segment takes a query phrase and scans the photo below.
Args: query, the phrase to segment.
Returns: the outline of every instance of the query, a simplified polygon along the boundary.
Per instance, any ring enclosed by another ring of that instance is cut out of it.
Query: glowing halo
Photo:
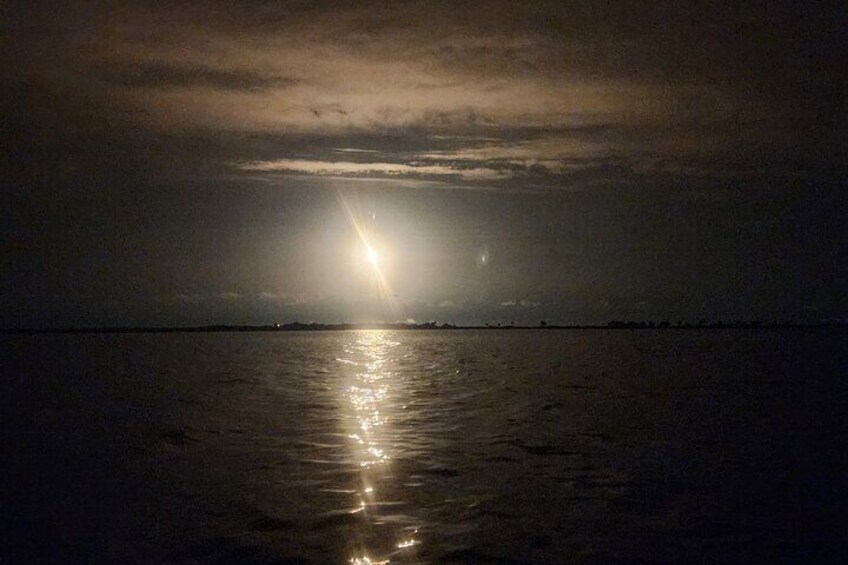
[[[366,258],[372,267],[377,268],[379,260],[379,255],[377,251],[372,247],[366,244]]]
[[[375,244],[374,229],[369,229],[353,210],[340,190],[338,196],[357,235],[364,249],[366,260],[371,267],[373,271],[381,301],[396,319],[401,319],[400,310],[392,290],[389,286],[380,264],[380,255]],[[369,222],[373,225],[375,215],[371,214]]]

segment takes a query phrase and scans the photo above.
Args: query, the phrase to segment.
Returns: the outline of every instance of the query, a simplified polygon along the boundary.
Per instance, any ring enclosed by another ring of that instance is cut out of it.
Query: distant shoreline
[[[624,322],[614,321],[604,325],[538,325],[534,326],[504,325],[463,326],[445,323],[437,324],[432,322],[419,324],[341,324],[293,323],[269,325],[215,325],[193,326],[141,326],[137,327],[123,326],[90,327],[30,328],[0,328],[0,333],[8,335],[59,334],[153,333],[211,333],[234,332],[300,332],[323,331],[378,330],[568,330],[696,330],[721,329],[752,330],[787,329],[835,329],[848,327],[848,323],[840,322],[812,323],[770,323],[750,322],[682,324],[674,324],[646,322]]]

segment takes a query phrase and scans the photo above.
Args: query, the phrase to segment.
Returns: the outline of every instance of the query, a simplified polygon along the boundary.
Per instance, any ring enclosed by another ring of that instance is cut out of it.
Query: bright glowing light
[[[397,544],[397,549],[402,549],[411,547],[420,543],[418,540],[412,539],[408,539],[410,540],[405,540]]]
[[[359,210],[351,207],[343,195],[339,191],[338,196],[359,239],[364,249],[365,258],[372,271],[372,278],[376,283],[380,299],[389,310],[392,318],[402,319],[395,295],[388,283],[384,273],[386,258],[391,256],[382,257],[373,244],[380,241],[374,225],[375,215],[370,213],[370,223]]]
[[[376,250],[370,246],[366,246],[366,257],[368,261],[372,266],[376,268],[379,260],[379,256]]]
[[[355,557],[350,559],[349,562],[352,565],[386,565],[391,562],[389,559],[378,561],[373,560],[367,556],[361,557]]]

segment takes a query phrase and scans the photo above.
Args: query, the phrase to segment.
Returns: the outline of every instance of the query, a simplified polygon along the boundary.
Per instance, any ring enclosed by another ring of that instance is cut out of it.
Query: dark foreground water
[[[848,333],[834,330],[551,331],[443,331],[2,336],[2,539],[0,563],[77,562],[152,563],[839,563],[848,561],[848,423]]]

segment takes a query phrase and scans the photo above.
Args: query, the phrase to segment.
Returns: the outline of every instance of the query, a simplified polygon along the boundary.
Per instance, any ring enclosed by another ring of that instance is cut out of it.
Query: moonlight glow
[[[355,199],[353,208],[341,192],[338,192],[338,198],[361,245],[360,249],[364,250],[364,257],[371,269],[373,275],[372,281],[376,283],[375,288],[386,314],[392,319],[398,320],[403,319],[399,306],[395,298],[395,293],[390,287],[384,272],[386,266],[381,264],[379,253],[373,244],[374,241],[380,241],[377,235],[374,212],[364,214]]]
[[[378,265],[379,261],[379,255],[377,251],[372,247],[370,245],[366,245],[366,259],[375,269]]]

